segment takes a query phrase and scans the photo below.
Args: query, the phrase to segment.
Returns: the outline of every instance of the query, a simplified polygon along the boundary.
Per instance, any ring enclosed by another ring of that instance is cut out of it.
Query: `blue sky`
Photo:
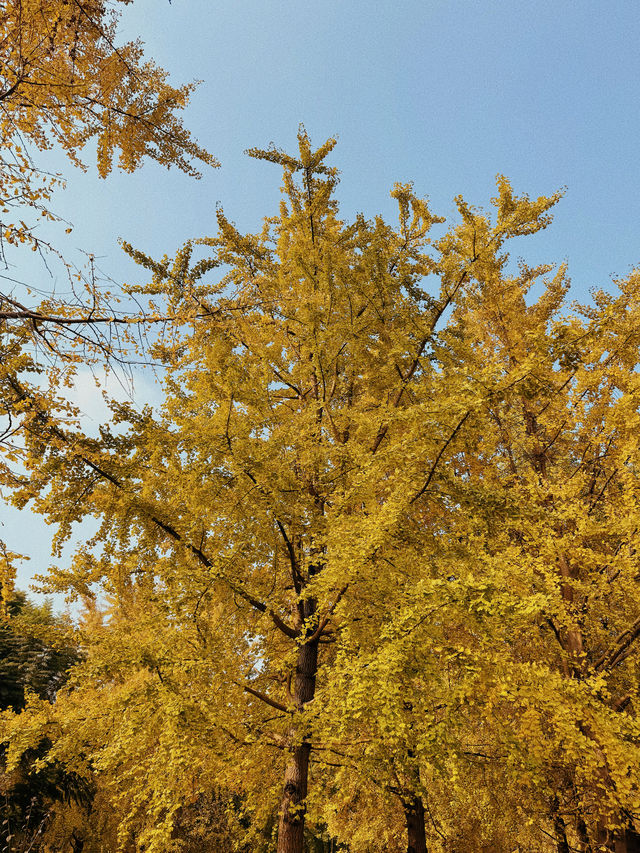
[[[102,268],[118,280],[135,281],[140,273],[118,250],[118,236],[153,255],[173,252],[184,240],[213,232],[217,202],[242,230],[258,230],[262,217],[278,209],[278,167],[246,158],[244,148],[274,144],[293,150],[298,123],[303,121],[314,142],[336,134],[340,140],[332,160],[343,172],[338,192],[344,215],[395,215],[388,193],[394,181],[413,180],[419,193],[429,196],[435,213],[453,216],[453,197],[461,192],[472,204],[488,205],[497,172],[509,175],[516,189],[536,196],[567,187],[552,227],[515,247],[530,262],[568,262],[575,298],[587,299],[590,286],[611,287],[611,275],[624,275],[640,262],[640,170],[637,163],[640,132],[640,9],[634,0],[564,0],[528,2],[521,0],[399,0],[384,2],[353,0],[207,0],[135,0],[123,15],[122,39],[142,36],[148,54],[169,71],[174,82],[203,79],[186,115],[186,124],[223,165],[196,182],[151,164],[133,175],[114,174],[106,181],[70,169],[55,152],[46,161],[65,172],[69,186],[58,198],[55,208],[76,225],[68,243],[95,253]],[[21,585],[49,562],[49,529],[31,516],[0,508],[1,534],[11,548],[32,554],[20,578]],[[100,408],[87,389],[83,399],[94,419],[100,419]],[[140,382],[141,397],[154,395],[149,382]]]

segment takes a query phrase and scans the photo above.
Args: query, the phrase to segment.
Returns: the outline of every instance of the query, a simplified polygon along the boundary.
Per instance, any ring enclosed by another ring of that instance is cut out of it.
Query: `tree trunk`
[[[614,842],[614,848],[615,853],[640,853],[640,835],[633,828],[629,827],[623,834],[623,836]]]
[[[71,846],[74,853],[82,853],[84,846],[84,841],[81,837],[77,836],[74,829],[71,836]]]
[[[303,853],[305,818],[309,761],[311,746],[304,732],[299,743],[295,744],[295,740],[300,740],[300,733],[292,730],[289,737],[294,744],[290,749],[290,757],[286,769],[283,795],[281,801],[277,853]],[[296,669],[294,700],[297,708],[301,710],[314,697],[317,667],[318,645],[316,641],[303,644],[299,647]]]
[[[573,677],[579,676],[583,666],[583,639],[581,630],[575,624],[566,633],[564,645],[569,657],[566,675]],[[571,618],[572,622],[576,618],[573,614],[574,608],[574,590],[571,581],[579,578],[579,571],[575,566],[571,566],[565,553],[561,553],[559,557],[560,574],[563,580],[561,587],[562,597],[567,604],[568,612],[572,614]]]
[[[560,812],[558,799],[554,798],[552,805],[552,809],[555,835],[556,841],[557,853],[570,853],[570,848],[567,837],[566,830],[566,824]]]
[[[576,829],[580,846],[581,853],[593,853],[593,849],[591,843],[587,827],[582,815],[578,814]]]
[[[404,805],[405,811],[408,840],[408,853],[427,853],[425,823],[425,812],[422,800],[419,796],[415,796],[411,802]]]
[[[602,846],[597,848],[609,851],[611,853],[640,853],[640,835],[631,825],[620,833],[614,833],[603,828],[598,829],[598,844]]]

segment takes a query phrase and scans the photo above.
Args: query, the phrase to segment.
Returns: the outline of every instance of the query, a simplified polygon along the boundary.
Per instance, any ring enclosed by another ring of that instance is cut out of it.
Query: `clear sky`
[[[515,189],[536,196],[567,187],[552,228],[520,244],[528,262],[568,260],[575,298],[587,300],[589,287],[612,287],[611,276],[624,275],[640,262],[640,5],[634,0],[345,0],[157,0],[136,0],[124,11],[122,39],[142,36],[148,54],[169,71],[174,82],[202,79],[186,116],[186,124],[223,165],[197,182],[150,164],[134,175],[114,174],[106,181],[73,170],[54,154],[48,160],[67,174],[68,186],[54,207],[75,224],[70,244],[96,253],[104,270],[119,280],[133,281],[140,275],[116,246],[119,236],[155,256],[173,252],[184,240],[214,232],[216,203],[243,230],[258,230],[262,217],[278,210],[279,169],[243,156],[244,148],[274,144],[293,150],[299,121],[318,144],[333,134],[340,138],[332,160],[343,171],[339,191],[344,217],[395,213],[388,194],[393,182],[412,180],[418,192],[429,196],[435,213],[453,216],[453,197],[461,192],[470,203],[487,206],[499,171],[511,178]],[[50,562],[48,529],[33,516],[0,507],[1,535],[10,547],[33,556],[20,577],[21,586]],[[88,390],[80,395],[90,415],[99,420],[99,407]],[[139,394],[153,396],[151,385],[141,382]]]

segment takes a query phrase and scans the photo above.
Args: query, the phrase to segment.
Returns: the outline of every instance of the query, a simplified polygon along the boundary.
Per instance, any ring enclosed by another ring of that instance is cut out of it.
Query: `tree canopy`
[[[0,400],[6,416],[0,486],[14,505],[37,512],[53,525],[57,565],[41,578],[45,588],[84,603],[76,626],[11,592],[12,552],[2,545],[3,618],[0,634],[3,842],[14,850],[161,852],[229,849],[242,853],[537,851],[541,853],[632,853],[640,848],[638,637],[640,273],[616,281],[616,292],[594,291],[590,305],[568,304],[568,269],[513,263],[510,246],[548,227],[561,192],[532,199],[500,175],[488,211],[456,198],[457,218],[447,223],[406,183],[392,187],[398,220],[340,216],[332,138],[316,149],[301,126],[296,151],[249,149],[248,155],[282,169],[282,199],[256,234],[242,234],[220,207],[215,232],[155,259],[124,243],[148,280],[128,290],[133,312],[65,261],[63,251],[41,237],[35,221],[56,219],[52,203],[59,178],[39,171],[36,154],[55,144],[81,169],[93,144],[98,171],[135,170],[146,157],[197,177],[197,164],[216,164],[178,119],[194,85],[174,87],[137,42],[118,44],[117,22],[124,0],[0,0],[0,240],[0,254],[27,248],[64,261],[74,289],[72,297],[29,304],[12,289],[0,294]],[[137,341],[145,359],[163,366],[162,401],[156,408],[109,400],[111,418],[94,434],[86,431],[67,393],[73,370],[97,357],[125,358],[125,347],[108,330],[142,325],[154,330]],[[76,526],[90,519],[92,532],[68,561],[61,552]]]
[[[0,129],[3,150],[0,189],[5,215],[16,206],[31,206],[48,216],[49,184],[32,159],[33,149],[61,148],[75,166],[83,166],[84,148],[90,140],[95,142],[97,168],[102,178],[108,175],[117,156],[119,168],[133,172],[147,156],[166,166],[174,166],[191,175],[199,176],[193,161],[215,166],[218,162],[192,139],[177,115],[188,102],[194,83],[175,88],[167,82],[167,72],[145,57],[141,41],[118,44],[117,27],[121,8],[132,0],[3,0],[0,39],[1,71],[0,86]],[[32,226],[4,221],[4,239],[10,243],[30,241],[37,246],[37,235]]]
[[[151,278],[136,291],[150,314],[171,316],[149,350],[166,368],[163,404],[156,410],[111,402],[112,419],[93,437],[65,418],[64,388],[35,395],[15,377],[4,393],[22,433],[21,476],[4,477],[18,506],[28,504],[58,527],[58,546],[82,518],[94,517],[97,531],[72,560],[47,574],[47,589],[105,601],[79,628],[78,643],[87,652],[53,705],[34,696],[23,713],[4,715],[9,767],[46,734],[52,744],[45,758],[96,784],[121,850],[189,849],[190,806],[208,802],[231,847],[300,853],[305,849],[448,851],[470,850],[631,851],[638,842],[637,662],[637,454],[638,274],[618,282],[618,295],[596,292],[592,306],[567,306],[567,269],[511,263],[508,243],[548,227],[559,193],[531,200],[499,176],[491,214],[457,199],[458,221],[446,225],[407,184],[393,187],[399,220],[341,219],[335,194],[339,175],[328,161],[335,139],[315,150],[301,128],[297,153],[252,149],[248,154],[283,168],[283,201],[258,234],[241,234],[221,209],[215,236],[188,243],[172,257],[156,260],[127,247]]]
[[[100,176],[107,177],[115,162],[121,170],[133,172],[147,159],[199,178],[198,165],[218,166],[216,159],[193,139],[179,117],[197,84],[170,85],[167,72],[145,56],[141,40],[119,43],[118,28],[121,12],[132,0],[1,0],[0,11],[0,260],[4,265],[9,286],[0,291],[0,321],[22,353],[25,343],[68,359],[97,350],[104,356],[116,356],[127,337],[125,329],[143,319],[116,288],[106,289],[99,280],[92,262],[87,269],[79,269],[68,256],[63,243],[41,227],[44,222],[61,222],[55,211],[55,192],[64,182],[64,175],[49,173],[38,161],[38,153],[54,147],[66,154],[72,166],[84,169],[89,158],[94,159]],[[25,284],[13,274],[17,249],[28,248],[42,256],[43,268],[53,279],[52,266],[65,272],[68,294],[58,297],[32,281]],[[11,346],[5,347],[4,364],[10,361]],[[120,340],[112,330],[121,329]]]

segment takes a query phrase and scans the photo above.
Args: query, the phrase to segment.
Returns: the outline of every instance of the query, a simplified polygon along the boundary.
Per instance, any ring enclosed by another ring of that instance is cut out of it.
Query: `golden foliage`
[[[200,177],[195,164],[217,165],[216,159],[194,141],[183,125],[180,114],[187,104],[196,84],[173,87],[168,81],[168,73],[144,56],[142,42],[118,43],[117,27],[122,8],[131,0],[0,0],[0,259],[8,266],[6,251],[11,247],[28,247],[42,256],[46,269],[50,260],[63,265],[72,294],[64,300],[51,295],[34,308],[29,306],[35,287],[21,297],[14,291],[0,293],[0,319],[20,342],[31,342],[51,352],[79,353],[99,343],[107,356],[118,348],[114,325],[140,321],[139,316],[116,315],[116,298],[98,287],[92,255],[88,274],[81,274],[40,227],[44,221],[58,220],[52,206],[55,189],[65,182],[63,176],[46,173],[37,162],[37,152],[53,147],[64,151],[74,166],[83,168],[89,143],[94,144],[98,173],[105,178],[114,165],[129,172],[138,168],[146,157],[166,167],[174,166],[192,177]]]
[[[173,316],[152,351],[166,365],[165,397],[159,411],[113,404],[113,419],[95,439],[61,421],[53,388],[45,399],[12,385],[7,394],[24,427],[23,480],[4,482],[59,528],[59,542],[87,515],[99,520],[97,533],[68,566],[50,571],[47,588],[85,597],[97,589],[109,597],[108,619],[87,619],[81,638],[88,654],[54,707],[33,703],[28,713],[4,720],[11,761],[48,731],[51,759],[100,778],[118,814],[119,848],[163,851],[188,843],[176,830],[180,808],[212,791],[226,792],[236,805],[228,813],[235,844],[275,849],[273,815],[279,808],[278,853],[301,852],[306,819],[321,841],[369,851],[403,849],[405,831],[431,850],[617,850],[631,838],[640,808],[637,702],[638,576],[638,366],[640,275],[619,282],[619,295],[595,294],[594,307],[566,310],[567,271],[511,265],[507,242],[547,227],[559,193],[532,201],[500,177],[493,216],[457,200],[460,221],[431,236],[442,223],[406,184],[395,186],[399,224],[361,218],[343,223],[334,194],[338,174],[325,162],[334,140],[314,151],[302,128],[295,157],[273,148],[249,154],[282,166],[284,200],[259,234],[242,235],[220,210],[217,234],[158,262],[130,248],[152,279],[138,290],[152,314]]]

